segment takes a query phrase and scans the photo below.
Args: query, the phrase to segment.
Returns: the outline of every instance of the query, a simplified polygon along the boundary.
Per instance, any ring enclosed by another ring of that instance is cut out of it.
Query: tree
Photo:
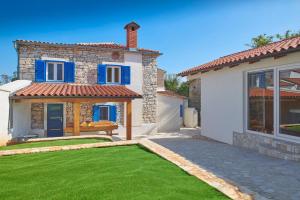
[[[276,34],[276,38],[280,40],[294,37],[300,36],[300,30],[295,32],[290,31],[292,30],[287,30],[284,34],[280,35],[282,34]]]
[[[263,46],[268,44],[279,40],[286,39],[294,37],[300,36],[300,30],[294,32],[290,30],[288,30],[283,34],[278,34],[272,35],[262,34],[252,38],[250,44],[246,44],[246,46],[251,46],[249,47],[255,48]]]
[[[165,79],[164,84],[165,82],[165,88],[168,90],[172,91],[176,93],[184,96],[188,96],[189,87],[188,82],[182,82],[179,77],[173,74],[168,74]]]
[[[273,38],[274,38],[273,36],[269,36],[265,34],[260,34],[262,35],[259,35],[251,39],[251,43],[250,44],[246,44],[246,45],[251,47],[254,48],[260,47],[268,44],[273,42]]]
[[[15,71],[12,76],[10,76],[6,74],[1,74],[0,77],[0,85],[2,85],[13,81],[17,80],[17,72]]]

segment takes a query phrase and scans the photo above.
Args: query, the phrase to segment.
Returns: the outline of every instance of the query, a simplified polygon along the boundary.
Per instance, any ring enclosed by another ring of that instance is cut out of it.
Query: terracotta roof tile
[[[274,97],[273,89],[257,88],[252,88],[249,92],[249,94],[250,98],[257,97]],[[300,91],[293,91],[284,90],[280,91],[280,96],[286,98],[299,98],[300,96]]]
[[[204,72],[209,71],[213,69],[217,69],[229,66],[233,66],[244,62],[248,62],[252,60],[256,60],[262,58],[274,56],[284,53],[287,53],[293,51],[299,51],[300,49],[300,37],[295,37],[287,39],[286,39],[279,41],[260,47],[239,52],[225,56],[204,64],[191,68],[180,73],[177,75],[183,76],[187,76],[187,75],[199,72]]]
[[[42,97],[111,97],[132,98],[141,98],[141,95],[129,89],[124,86],[110,85],[96,85],[98,84],[92,85],[76,84],[58,83],[32,83],[32,84],[18,91],[14,94],[12,98],[25,97],[35,97],[33,98]]]
[[[128,50],[130,50],[124,45],[111,42],[95,43],[72,43],[74,44],[69,43],[65,43],[47,42],[38,41],[28,40],[16,40],[16,43],[19,44],[42,44],[46,45],[63,46],[77,46],[92,47],[96,47],[113,49]],[[137,51],[148,53],[161,54],[159,51],[155,50],[141,48],[137,48]]]
[[[185,99],[183,98],[187,98],[187,97],[180,95],[172,91],[166,90],[164,91],[157,91],[157,93],[162,95],[175,97]]]

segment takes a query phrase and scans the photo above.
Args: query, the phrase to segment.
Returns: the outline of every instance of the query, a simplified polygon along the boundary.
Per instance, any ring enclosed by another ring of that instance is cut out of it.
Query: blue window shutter
[[[98,79],[98,84],[106,84],[106,65],[99,64],[98,66],[98,70],[97,77],[98,75],[97,81]]]
[[[100,115],[100,110],[99,106],[95,105],[93,107],[93,121],[95,122],[99,121]]]
[[[36,60],[35,63],[35,81],[38,82],[45,82],[46,80],[46,62],[42,60]]]
[[[109,108],[109,117],[110,119],[108,120],[115,122],[116,122],[116,114],[117,116],[116,110],[116,106],[114,105],[110,105]]]
[[[64,82],[72,83],[75,82],[75,63],[73,62],[65,62],[64,65]]]
[[[183,117],[183,105],[180,105],[180,117]]]
[[[131,80],[130,66],[122,66],[121,69],[121,84],[124,85],[129,85]]]

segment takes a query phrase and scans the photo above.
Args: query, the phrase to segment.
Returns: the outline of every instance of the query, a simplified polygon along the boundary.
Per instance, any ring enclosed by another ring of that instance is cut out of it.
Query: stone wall
[[[120,63],[124,62],[124,50],[118,50],[102,49],[98,47],[89,46],[85,47],[83,46],[57,45],[33,43],[27,44],[21,42],[18,46],[19,74],[18,72],[19,79],[31,80],[35,81],[35,60],[45,58],[51,58],[62,59],[76,63],[75,64],[75,82],[85,84],[97,84],[97,65],[106,62],[113,62]],[[157,55],[143,55],[143,95],[143,119],[144,123],[156,123],[156,111],[157,71],[157,65],[156,61]],[[92,105],[82,105],[82,113],[86,113],[88,116],[81,116],[81,120],[92,120]],[[67,123],[73,121],[72,108],[72,104],[67,104],[66,119]],[[121,124],[124,123],[124,116],[122,120],[120,117]],[[124,114],[124,104],[123,106],[123,112]],[[122,109],[121,105],[119,109]]]
[[[143,58],[143,74],[144,78],[143,89],[143,119],[144,123],[156,123],[157,112],[156,107],[157,109],[157,99],[156,95],[157,91],[157,68],[156,57],[152,56],[148,56],[144,55]]]
[[[44,129],[44,104],[42,103],[32,103],[31,106],[31,129]]]
[[[193,79],[195,80],[191,80],[189,84],[189,96],[188,103],[189,107],[195,107],[198,112],[198,123],[200,127],[201,123],[200,125],[201,120],[200,116],[201,106],[201,80],[199,79]]]
[[[234,132],[233,135],[233,145],[250,149],[254,150],[262,154],[278,158],[290,160],[300,161],[300,143],[291,142],[280,139],[252,133],[242,133]]]
[[[159,68],[157,70],[157,87],[159,88],[163,88],[165,87],[164,83],[165,75],[166,72],[163,70]]]
[[[68,46],[54,46],[43,44],[29,44],[31,45],[20,44],[18,49],[19,53],[19,79],[32,80],[34,81],[35,77],[35,60],[40,59],[43,57],[48,57],[52,58],[65,59],[69,61],[75,62],[76,67],[75,72],[75,83],[97,84],[97,66],[103,62],[124,62],[124,52],[120,51],[106,50],[100,49],[96,47]],[[117,52],[119,56],[114,56]]]

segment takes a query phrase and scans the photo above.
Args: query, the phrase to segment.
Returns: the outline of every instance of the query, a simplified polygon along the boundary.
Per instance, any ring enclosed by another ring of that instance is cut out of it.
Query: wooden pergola
[[[34,83],[29,86],[22,89],[12,96],[10,97],[13,101],[21,103],[73,103],[73,136],[80,136],[80,104],[86,104],[105,103],[109,102],[116,103],[126,103],[126,139],[131,141],[132,137],[132,100],[136,98],[141,98],[142,96],[130,90],[124,86],[110,86],[88,85],[76,85],[64,84],[42,83]],[[69,93],[62,92],[63,89],[69,91]]]

